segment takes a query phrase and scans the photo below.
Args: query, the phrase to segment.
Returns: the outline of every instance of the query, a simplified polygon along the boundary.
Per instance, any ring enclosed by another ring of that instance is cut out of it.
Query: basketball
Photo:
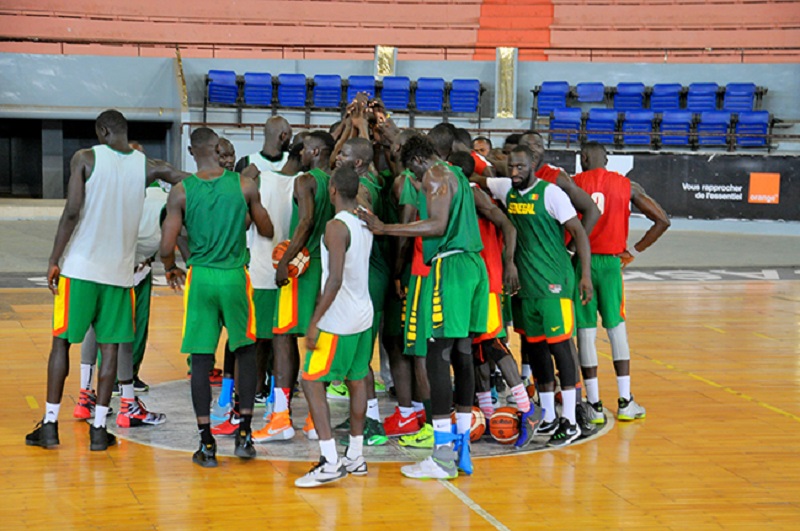
[[[510,407],[502,407],[497,409],[490,419],[489,427],[490,433],[495,440],[502,444],[511,444],[515,442],[519,435],[519,422],[516,408]]]
[[[288,263],[288,276],[292,278],[298,277],[304,273],[308,266],[310,259],[309,251],[305,247]],[[279,263],[289,246],[290,240],[285,240],[276,245],[272,254],[273,265],[276,270]]]
[[[474,442],[480,439],[486,431],[486,419],[484,414],[478,406],[474,406],[472,412],[472,421],[470,429],[470,440]]]

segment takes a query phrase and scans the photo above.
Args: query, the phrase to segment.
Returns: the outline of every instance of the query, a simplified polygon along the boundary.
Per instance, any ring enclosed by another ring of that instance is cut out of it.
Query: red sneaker
[[[117,426],[127,428],[145,425],[158,425],[166,422],[166,415],[163,413],[156,413],[148,411],[141,400],[137,398],[131,399],[122,398],[120,404],[121,408],[117,418]]]
[[[425,425],[427,420],[426,418],[426,414],[425,409],[416,412],[416,414],[420,427],[424,426]]]
[[[94,416],[94,411],[96,403],[96,396],[92,390],[86,389],[81,389],[79,399],[73,411],[73,417],[77,419],[88,419]]]
[[[407,417],[402,417],[399,407],[395,407],[395,412],[384,420],[384,429],[387,436],[399,436],[412,434],[418,432],[421,428],[417,414],[413,413]]]
[[[221,423],[211,427],[211,431],[212,435],[216,435],[233,436],[238,428],[241,421],[240,416],[236,413],[232,411],[228,419]]]

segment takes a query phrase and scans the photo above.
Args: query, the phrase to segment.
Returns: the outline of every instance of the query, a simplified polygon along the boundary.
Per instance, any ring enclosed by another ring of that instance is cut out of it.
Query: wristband
[[[165,273],[169,273],[177,269],[179,269],[178,268],[177,264],[173,264],[173,265],[165,270]]]
[[[630,255],[634,257],[638,256],[641,252],[636,250],[635,247],[636,246],[631,246],[631,248],[626,251],[630,254]]]

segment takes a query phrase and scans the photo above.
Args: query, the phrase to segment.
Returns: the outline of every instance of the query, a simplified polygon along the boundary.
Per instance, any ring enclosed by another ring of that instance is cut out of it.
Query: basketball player
[[[278,171],[285,165],[292,138],[292,128],[284,117],[277,115],[266,120],[264,128],[264,140],[262,148],[259,152],[243,157],[237,162],[235,170],[240,173],[250,164],[254,164],[261,171]]]
[[[485,158],[489,155],[490,151],[493,149],[491,140],[488,138],[483,136],[479,136],[474,139],[472,143],[472,149],[479,154]]]
[[[591,422],[601,425],[605,422],[597,377],[597,354],[595,345],[597,333],[597,315],[599,311],[610,342],[619,393],[617,418],[626,421],[645,418],[646,410],[634,400],[630,390],[630,355],[625,320],[624,288],[621,269],[631,262],[635,256],[655,243],[670,226],[669,218],[659,204],[646,194],[641,186],[618,173],[606,170],[607,156],[604,146],[591,141],[582,147],[580,160],[583,172],[574,177],[575,183],[593,197],[601,212],[600,220],[590,238],[591,252],[591,274],[595,292],[594,300],[584,306],[575,304],[578,332],[578,345]],[[654,223],[638,243],[629,248],[627,242],[631,202]],[[580,279],[582,271],[577,269],[576,273]]]
[[[95,128],[99,145],[76,152],[72,159],[66,205],[58,226],[47,274],[49,288],[56,297],[54,306],[53,339],[48,365],[47,401],[43,421],[26,438],[26,445],[48,448],[59,445],[58,417],[65,379],[69,371],[69,346],[82,341],[89,327],[94,327],[102,358],[98,379],[95,417],[90,429],[90,450],[104,451],[117,440],[106,429],[106,419],[117,367],[118,344],[134,341],[133,293],[136,243],[146,187],[158,178],[176,184],[186,175],[163,162],[149,159],[129,146],[127,120],[117,110],[106,110],[97,117]]]
[[[543,419],[536,427],[536,434],[551,435],[548,445],[559,446],[569,444],[580,436],[581,432],[576,420],[576,400],[575,387],[578,377],[570,345],[573,332],[574,312],[571,294],[572,268],[569,254],[566,249],[564,231],[568,231],[574,240],[584,274],[579,285],[582,304],[588,302],[592,296],[592,283],[588,276],[590,269],[590,253],[588,239],[575,210],[564,192],[560,188],[538,178],[534,172],[536,157],[528,148],[520,145],[512,151],[509,160],[510,178],[487,179],[487,184],[494,197],[504,203],[510,219],[517,229],[517,250],[515,257],[520,279],[520,291],[511,303],[515,326],[521,330],[530,348],[530,361],[539,386],[541,405],[544,410]],[[555,409],[555,376],[550,354],[554,357],[560,374],[563,405],[561,422],[557,419]]]
[[[432,296],[430,300],[432,336],[428,346],[426,361],[431,388],[434,435],[434,454],[417,464],[402,467],[401,472],[408,477],[418,479],[434,478],[451,479],[458,476],[458,466],[467,473],[472,472],[469,450],[469,434],[474,396],[474,370],[472,364],[470,334],[486,332],[488,289],[486,268],[478,254],[482,248],[473,197],[467,180],[459,168],[451,167],[439,158],[433,144],[426,138],[417,136],[408,140],[402,151],[403,165],[412,170],[422,185],[418,208],[422,220],[408,224],[384,225],[373,213],[359,213],[374,233],[393,236],[422,237],[424,262],[431,265]],[[455,398],[458,435],[451,435],[450,409],[454,395],[450,379],[451,363],[455,374]]]
[[[367,465],[363,457],[365,415],[367,410],[366,379],[374,342],[372,330],[374,315],[368,284],[363,281],[369,274],[373,236],[356,215],[359,175],[349,163],[338,165],[330,180],[329,192],[336,214],[327,224],[321,244],[322,290],[306,333],[307,350],[302,375],[302,385],[319,438],[321,456],[319,463],[304,476],[295,481],[296,487],[315,487],[341,479],[349,473],[360,476],[367,474]],[[344,380],[348,386],[350,401],[350,436],[344,458],[339,459],[332,433],[324,383],[335,379]]]
[[[320,242],[326,224],[333,216],[333,209],[328,193],[330,156],[334,145],[333,137],[325,131],[315,131],[304,137],[301,161],[304,173],[295,179],[294,184],[291,222],[289,230],[291,237],[290,243],[278,265],[275,275],[275,281],[279,291],[275,309],[273,332],[274,373],[275,377],[274,408],[264,427],[253,434],[256,442],[267,442],[291,439],[295,435],[289,412],[289,403],[299,368],[299,356],[296,339],[298,335],[304,335],[314,310],[314,303],[320,290],[322,272]],[[310,258],[308,269],[298,278],[288,278],[288,262],[304,248],[308,250]]]
[[[178,290],[186,281],[184,327],[181,351],[191,355],[193,369],[191,379],[192,400],[200,435],[200,446],[193,456],[193,461],[203,467],[217,467],[216,446],[210,427],[211,388],[207,375],[212,367],[222,325],[227,329],[229,345],[239,367],[239,391],[241,402],[241,420],[236,434],[235,455],[244,459],[251,459],[257,455],[252,441],[251,425],[256,383],[255,350],[255,314],[252,302],[249,274],[246,268],[247,256],[245,229],[248,214],[262,236],[272,237],[273,227],[269,215],[260,202],[257,187],[253,180],[219,167],[218,137],[212,129],[202,127],[192,131],[190,151],[199,170],[171,190],[167,203],[167,216],[163,225],[160,253],[169,285]],[[182,226],[186,227],[190,247],[189,270],[186,274],[175,263],[175,245]]]
[[[221,167],[229,171],[233,172],[235,168],[235,164],[236,160],[235,155],[235,149],[232,143],[228,139],[220,137],[219,142],[219,160]]]

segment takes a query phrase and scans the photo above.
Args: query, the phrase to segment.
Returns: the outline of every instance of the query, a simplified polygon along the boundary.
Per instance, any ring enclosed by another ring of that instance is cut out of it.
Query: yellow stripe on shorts
[[[338,340],[338,336],[324,331],[320,331],[315,350],[308,353],[309,357],[307,375],[309,379],[315,379],[325,375],[328,373],[334,357]]]
[[[572,336],[574,325],[574,315],[573,302],[571,299],[564,298],[560,299],[561,305],[561,309],[564,326],[565,334]]]
[[[433,328],[439,328],[443,326],[443,310],[441,294],[441,267],[443,260],[440,259],[436,261],[435,272],[435,280],[433,296],[432,315]]]
[[[70,279],[60,275],[58,283],[58,292],[54,301],[53,326],[53,336],[58,336],[65,332],[68,327],[69,301]]]
[[[298,278],[289,278],[289,283],[279,288],[277,305],[278,309],[278,316],[277,326],[274,327],[273,332],[277,334],[281,334],[285,333],[292,328],[297,325],[298,317],[297,301],[298,295]]]
[[[253,295],[254,291],[249,273],[246,267],[244,268],[246,279],[246,290],[248,306],[248,318],[246,334],[249,339],[256,341],[256,319],[255,306],[253,300]]]
[[[191,285],[192,273],[192,267],[190,266],[187,271],[184,289],[184,296],[183,300],[184,306],[184,314],[182,326],[182,338],[186,337],[185,336],[187,315],[188,311],[188,304]]]

